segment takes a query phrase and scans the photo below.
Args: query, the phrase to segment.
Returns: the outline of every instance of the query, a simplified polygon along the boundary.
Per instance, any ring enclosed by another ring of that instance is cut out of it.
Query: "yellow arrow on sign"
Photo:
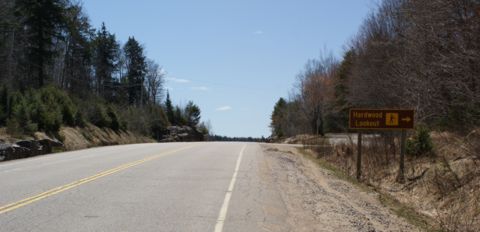
[[[406,122],[410,122],[411,120],[411,118],[409,117],[405,118],[402,118],[401,120]]]

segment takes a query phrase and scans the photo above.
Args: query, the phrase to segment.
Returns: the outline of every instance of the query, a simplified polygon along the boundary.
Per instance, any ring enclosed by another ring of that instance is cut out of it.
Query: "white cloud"
[[[168,81],[172,81],[173,82],[185,84],[186,83],[190,83],[190,80],[178,78],[173,77],[169,77],[165,79]]]
[[[232,107],[230,106],[221,106],[223,107],[219,107],[215,110],[218,111],[227,111],[232,110]]]
[[[195,86],[190,88],[193,90],[202,91],[206,91],[210,90],[208,87],[204,86]]]
[[[258,30],[253,33],[256,35],[263,35],[264,33],[264,31],[262,30]]]

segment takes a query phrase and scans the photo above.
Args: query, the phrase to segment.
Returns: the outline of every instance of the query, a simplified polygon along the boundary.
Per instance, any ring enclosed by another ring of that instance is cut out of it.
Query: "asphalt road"
[[[286,223],[286,209],[275,186],[269,183],[264,166],[263,153],[259,144],[251,143],[170,143],[168,144],[144,144],[104,147],[56,154],[0,163],[0,231],[190,231],[279,231],[288,230]]]

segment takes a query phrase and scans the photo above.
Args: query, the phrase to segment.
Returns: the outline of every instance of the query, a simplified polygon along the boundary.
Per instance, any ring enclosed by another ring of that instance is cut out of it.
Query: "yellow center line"
[[[186,147],[161,153],[162,154],[155,155],[142,159],[125,164],[119,166],[99,173],[92,176],[81,179],[62,186],[56,187],[44,192],[21,200],[4,206],[0,206],[0,214],[2,214],[22,207],[54,195],[90,182],[95,180],[127,169],[141,164],[150,161],[160,158],[167,155],[191,148],[192,146]]]

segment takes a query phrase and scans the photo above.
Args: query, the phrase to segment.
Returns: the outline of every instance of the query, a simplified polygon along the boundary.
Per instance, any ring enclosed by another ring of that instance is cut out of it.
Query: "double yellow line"
[[[80,180],[72,182],[68,184],[54,188],[44,192],[7,205],[0,207],[0,214],[2,214],[22,207],[41,200],[79,186],[90,182],[95,180],[127,169],[141,164],[150,161],[160,158],[164,156],[178,152],[192,147],[194,146],[189,146],[182,148],[178,149],[169,151],[129,163],[121,165],[117,167],[104,171],[92,176],[84,178]]]

